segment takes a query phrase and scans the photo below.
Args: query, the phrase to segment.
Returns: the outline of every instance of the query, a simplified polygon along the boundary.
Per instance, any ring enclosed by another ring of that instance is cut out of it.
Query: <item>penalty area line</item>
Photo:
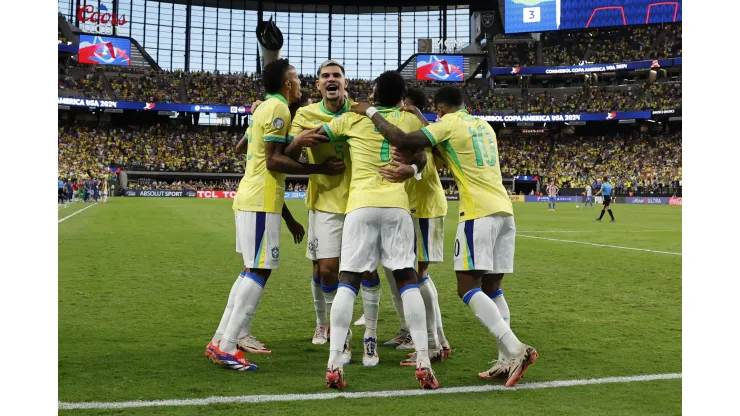
[[[93,204],[79,210],[63,218],[58,220],[58,223],[60,223],[80,213],[85,210],[90,208],[98,204],[97,202]]]
[[[59,402],[58,410],[114,409],[153,407],[162,407],[197,406],[217,404],[282,402],[324,400],[340,398],[352,399],[401,397],[429,395],[499,391],[533,390],[540,389],[578,386],[651,381],[681,379],[682,373],[660,374],[584,379],[523,383],[511,388],[507,388],[502,385],[489,385],[441,388],[436,390],[396,390],[344,393],[339,392],[306,394],[285,394],[238,396],[215,396],[199,399],[178,399],[143,401],[111,402]]]
[[[610,245],[578,241],[557,239],[527,235],[517,234],[517,237],[530,238],[550,241],[570,243],[586,245],[601,247],[621,249],[628,250],[648,252],[654,253],[674,255],[682,256],[682,253],[676,252],[661,251],[655,250],[645,249],[630,247]]]

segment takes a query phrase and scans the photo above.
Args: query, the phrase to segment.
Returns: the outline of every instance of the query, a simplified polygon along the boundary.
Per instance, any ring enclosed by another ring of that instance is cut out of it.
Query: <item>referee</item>
[[[600,223],[604,215],[605,210],[608,211],[611,218],[611,223],[614,223],[615,221],[610,205],[612,197],[613,185],[609,183],[609,178],[604,176],[600,191],[596,192],[596,196],[603,195],[603,205],[600,216],[596,221]]]

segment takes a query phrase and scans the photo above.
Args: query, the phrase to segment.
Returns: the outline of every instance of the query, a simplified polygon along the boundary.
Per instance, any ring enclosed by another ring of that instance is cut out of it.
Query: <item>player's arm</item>
[[[422,126],[426,126],[430,124],[421,111],[416,107],[412,105],[408,105],[410,106],[403,106],[401,109],[402,111],[406,111],[411,113],[415,115],[419,120],[421,122]]]
[[[287,140],[288,126],[284,124],[286,119],[289,120],[289,110],[284,107],[279,107],[275,110],[275,114],[267,118],[273,121],[265,128],[263,140],[264,139],[266,166],[268,170],[278,172],[289,174],[319,174],[334,175],[342,173],[344,169],[344,162],[339,162],[327,160],[324,164],[318,165],[299,162],[291,158],[284,153]],[[317,140],[320,135],[313,133],[312,137]]]
[[[285,154],[292,159],[297,160],[299,159],[304,147],[310,147],[322,142],[328,142],[329,138],[321,134],[324,132],[320,127],[308,130],[303,130],[303,125],[306,125],[305,118],[300,110],[299,110],[291,124],[290,132],[288,134],[287,139],[288,143],[284,150]]]
[[[395,147],[392,154],[393,158],[389,164],[381,168],[379,172],[381,176],[390,182],[395,183],[403,182],[412,178],[421,179],[421,172],[428,162],[428,158],[424,149],[418,149],[412,154],[410,159]]]
[[[305,231],[303,226],[295,220],[286,203],[284,203],[282,210],[282,217],[285,221],[286,225],[293,236],[294,240],[296,244],[301,242],[305,234]]]
[[[376,127],[382,136],[391,144],[397,147],[413,149],[419,149],[433,146],[429,139],[422,130],[415,131],[407,134],[400,129],[389,122],[377,112],[370,117]],[[371,107],[368,103],[357,103],[351,107],[352,111],[359,114],[366,115],[366,110]]]
[[[594,195],[594,196],[598,196],[602,194],[603,189],[599,189],[599,191],[595,194]]]
[[[248,144],[249,128],[248,128],[244,135],[239,141],[236,146],[235,150],[237,154],[242,154],[247,153],[248,149]]]

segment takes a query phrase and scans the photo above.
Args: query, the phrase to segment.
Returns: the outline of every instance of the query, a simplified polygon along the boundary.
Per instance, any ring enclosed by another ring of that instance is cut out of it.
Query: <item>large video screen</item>
[[[603,0],[595,1],[573,0],[505,0],[504,7],[505,16],[504,21],[506,33],[519,33],[579,29],[601,27],[677,22],[682,21],[681,14],[682,4],[681,0],[672,1],[650,0]]]
[[[109,65],[130,66],[130,39],[109,37],[94,35],[81,34],[80,37],[78,57],[78,62],[86,64]]]
[[[451,55],[417,55],[416,80],[438,81],[445,82],[464,82],[464,63],[463,56]]]

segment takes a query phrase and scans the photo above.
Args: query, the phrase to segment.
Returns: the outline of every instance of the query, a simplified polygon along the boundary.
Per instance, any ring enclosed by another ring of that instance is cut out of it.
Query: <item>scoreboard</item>
[[[604,27],[680,22],[682,5],[681,0],[672,1],[652,0],[504,0],[504,29],[507,34],[563,30],[568,30]]]

